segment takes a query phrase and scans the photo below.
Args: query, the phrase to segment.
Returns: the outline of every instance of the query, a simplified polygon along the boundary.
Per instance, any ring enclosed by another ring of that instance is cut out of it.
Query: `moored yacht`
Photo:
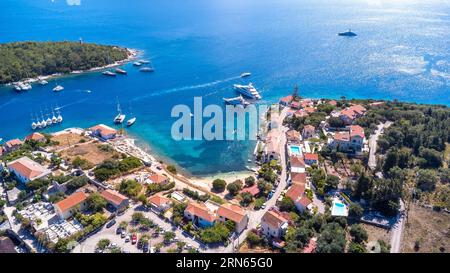
[[[126,73],[127,75],[127,71],[124,70],[119,68],[116,68],[115,71],[116,73],[125,75]]]
[[[65,88],[60,85],[58,85],[54,87],[53,90],[54,92],[58,92],[63,90]]]
[[[249,85],[244,85],[234,84],[234,86],[233,86],[236,91],[247,97],[254,99],[261,99],[261,96],[257,90],[253,87],[252,83],[247,84]]]
[[[155,70],[153,68],[149,67],[144,67],[139,70],[142,72],[152,72]]]
[[[40,85],[44,85],[48,84],[48,81],[44,80],[40,80],[39,83]]]
[[[241,74],[240,77],[242,77],[242,78],[250,76],[252,74],[249,72],[245,72]]]
[[[115,77],[116,75],[116,73],[109,71],[105,71],[101,73],[103,74],[103,75]]]
[[[240,96],[233,98],[223,98],[223,99],[226,104],[235,105],[243,105],[245,106],[250,104],[240,95]]]
[[[118,114],[114,119],[114,123],[119,124],[123,123],[123,120],[124,122],[126,116],[123,114],[122,114],[119,102],[117,100],[117,108]]]
[[[133,65],[136,66],[140,66],[143,64],[140,62],[134,62]]]
[[[136,121],[136,117],[134,117],[130,119],[127,121],[127,126],[129,126],[133,125]]]

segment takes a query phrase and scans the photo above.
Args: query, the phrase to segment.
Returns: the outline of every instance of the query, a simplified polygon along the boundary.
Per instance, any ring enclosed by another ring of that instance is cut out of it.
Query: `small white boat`
[[[119,68],[115,69],[115,72],[119,74],[123,74],[123,75],[127,74],[127,71],[126,71],[122,69]]]
[[[120,106],[118,99],[117,100],[117,109],[118,113],[116,117],[115,117],[113,121],[115,122],[113,123],[119,124],[123,123],[124,119],[125,121],[126,116],[123,114],[122,114]]]
[[[249,85],[244,85],[234,84],[233,86],[236,91],[245,96],[253,99],[257,99],[257,100],[261,99],[261,96],[254,86],[253,87],[252,83],[247,84]]]
[[[223,99],[226,104],[235,105],[242,105],[246,106],[249,105],[249,101],[248,103],[240,94],[240,96],[232,98],[223,98]]]
[[[39,81],[40,86],[41,85],[45,85],[48,84],[48,81],[44,80],[43,80]]]
[[[62,116],[60,115],[62,114],[58,114],[57,121],[57,123],[61,123],[63,120]]]
[[[61,91],[65,88],[60,85],[57,85],[54,89],[53,87],[53,91],[56,92],[57,92]]]
[[[130,119],[127,121],[127,126],[129,126],[133,125],[136,121],[136,117],[134,117]]]
[[[105,71],[101,73],[106,76],[110,76],[115,77],[116,75],[116,73],[109,71]]]
[[[47,126],[50,126],[52,123],[52,119],[51,118],[47,118],[46,122]]]
[[[33,122],[32,122],[31,127],[34,131],[38,126],[37,123]]]
[[[32,89],[32,86],[28,83],[27,83],[20,82],[16,84],[20,87],[20,89],[24,91]]]
[[[140,66],[143,64],[140,62],[134,62],[133,65],[136,66]]]
[[[15,85],[14,86],[14,90],[18,92],[19,92],[23,89],[18,85],[17,84]]]
[[[152,72],[155,70],[153,68],[149,67],[144,67],[139,70],[142,72]]]
[[[138,60],[138,62],[142,64],[146,64],[150,63],[150,61],[141,59],[142,60]]]
[[[249,72],[245,72],[241,74],[240,77],[242,77],[242,78],[250,76],[252,74]]]

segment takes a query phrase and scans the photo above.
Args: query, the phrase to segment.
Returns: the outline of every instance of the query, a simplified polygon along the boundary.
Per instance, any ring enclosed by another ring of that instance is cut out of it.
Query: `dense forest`
[[[113,62],[126,59],[128,54],[126,49],[113,46],[98,45],[89,43],[71,42],[64,42],[19,42],[0,44],[0,83],[4,83],[13,82],[42,75],[50,75],[56,73],[67,73],[77,70],[87,70],[96,67],[104,66]]]

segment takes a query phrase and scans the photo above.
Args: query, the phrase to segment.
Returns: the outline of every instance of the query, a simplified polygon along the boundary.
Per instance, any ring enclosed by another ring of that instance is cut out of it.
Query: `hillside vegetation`
[[[96,67],[104,66],[127,58],[127,49],[113,46],[99,45],[90,43],[66,42],[19,42],[0,44],[0,83],[5,83],[18,81],[22,79],[35,77],[41,75],[50,75],[56,73],[67,73],[77,70],[87,70]]]

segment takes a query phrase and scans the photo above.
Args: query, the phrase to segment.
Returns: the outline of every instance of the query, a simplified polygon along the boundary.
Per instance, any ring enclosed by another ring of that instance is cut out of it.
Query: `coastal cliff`
[[[64,74],[76,71],[84,71],[106,66],[129,59],[132,54],[129,49],[108,45],[101,45],[90,43],[62,41],[64,42],[19,42],[0,44],[0,84],[14,82],[29,78],[33,78],[39,76],[46,76],[54,74]]]

